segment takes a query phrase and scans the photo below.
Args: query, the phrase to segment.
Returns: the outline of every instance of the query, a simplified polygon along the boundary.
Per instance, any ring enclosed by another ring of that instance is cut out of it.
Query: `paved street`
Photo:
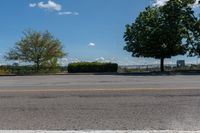
[[[5,130],[13,129],[14,130],[86,130],[90,129],[101,130],[184,130],[200,130],[200,76],[130,76],[108,75],[67,75],[65,76],[48,76],[0,77],[0,129]]]

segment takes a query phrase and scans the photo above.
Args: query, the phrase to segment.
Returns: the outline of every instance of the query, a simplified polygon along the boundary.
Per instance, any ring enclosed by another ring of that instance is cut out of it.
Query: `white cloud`
[[[30,2],[29,7],[33,7],[32,8],[37,6],[37,4],[35,3],[31,3]]]
[[[110,62],[110,61],[105,59],[104,57],[99,57],[101,58],[98,58],[94,61],[101,62],[103,63],[104,62]]]
[[[29,7],[33,8],[37,8],[35,7],[42,9],[54,11],[56,11],[58,15],[62,16],[65,15],[74,15],[76,16],[80,14],[78,12],[66,11],[62,11],[62,5],[57,3],[56,2],[52,0],[48,0],[48,2],[46,3],[42,1],[37,3],[31,3],[30,2]]]
[[[197,1],[193,4],[195,5],[191,5],[195,8],[196,8],[200,6],[199,4],[199,0],[195,0]]]
[[[154,0],[153,5],[154,6],[162,6],[166,4],[166,2],[170,1],[168,0]],[[193,4],[195,5],[190,5],[195,8],[199,6],[199,0],[195,0],[197,1]]]
[[[69,62],[68,58],[64,57],[66,58],[63,58],[58,60],[58,64],[62,66],[67,66]]]
[[[168,0],[154,0],[153,6],[161,6],[165,5]]]
[[[96,44],[91,42],[92,43],[90,43],[87,45],[93,47],[96,46]]]
[[[61,11],[62,9],[62,5],[57,3],[52,0],[48,0],[48,2],[47,3],[43,2],[35,3],[31,3],[30,2],[29,7],[33,7],[31,8],[36,7],[43,9],[51,10],[56,11]]]
[[[80,14],[77,12],[73,12],[69,11],[67,12],[59,12],[58,15],[75,15],[75,16]]]
[[[77,58],[70,58],[69,61],[69,63],[75,63],[80,62],[82,61]]]
[[[110,58],[98,57],[100,58],[96,58],[95,61],[97,62],[108,63],[112,62],[113,63],[117,63],[118,62],[116,58],[114,57]]]
[[[49,0],[47,3],[41,2],[38,3],[38,6],[39,8],[51,10],[60,11],[62,10],[62,6],[59,4],[51,0]]]

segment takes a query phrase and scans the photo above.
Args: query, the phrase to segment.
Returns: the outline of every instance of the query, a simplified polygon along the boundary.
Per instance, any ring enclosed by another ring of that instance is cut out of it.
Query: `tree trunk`
[[[160,61],[160,71],[162,72],[166,71],[164,69],[164,58],[161,58]]]
[[[39,72],[39,68],[40,68],[39,62],[36,62],[36,72],[38,73]]]

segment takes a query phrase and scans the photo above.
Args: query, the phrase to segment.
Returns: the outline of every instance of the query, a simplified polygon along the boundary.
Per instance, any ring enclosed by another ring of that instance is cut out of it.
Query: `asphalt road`
[[[14,130],[86,130],[90,129],[101,130],[184,130],[200,130],[200,76],[134,76],[102,75],[81,75],[77,76],[73,75],[69,75],[65,76],[48,76],[0,77],[0,129],[5,130],[13,129]]]

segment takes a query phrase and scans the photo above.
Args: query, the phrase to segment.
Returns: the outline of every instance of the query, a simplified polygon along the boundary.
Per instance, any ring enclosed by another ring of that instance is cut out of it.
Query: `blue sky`
[[[106,60],[117,62],[124,65],[137,64],[145,64],[160,63],[156,60],[150,59],[139,59],[131,57],[131,55],[122,49],[125,44],[123,38],[123,34],[125,30],[125,25],[133,22],[139,13],[144,10],[145,7],[152,4],[152,0],[54,0],[50,1],[46,0],[1,0],[0,11],[0,52],[3,56],[9,49],[13,47],[16,41],[20,40],[23,31],[27,29],[31,29],[39,31],[43,31],[48,30],[57,38],[61,40],[65,50],[69,55],[66,60],[71,61],[78,60],[85,61]],[[177,57],[167,61],[167,63],[175,62],[178,59],[185,59],[185,57]],[[196,58],[187,58],[187,62],[196,62]]]

